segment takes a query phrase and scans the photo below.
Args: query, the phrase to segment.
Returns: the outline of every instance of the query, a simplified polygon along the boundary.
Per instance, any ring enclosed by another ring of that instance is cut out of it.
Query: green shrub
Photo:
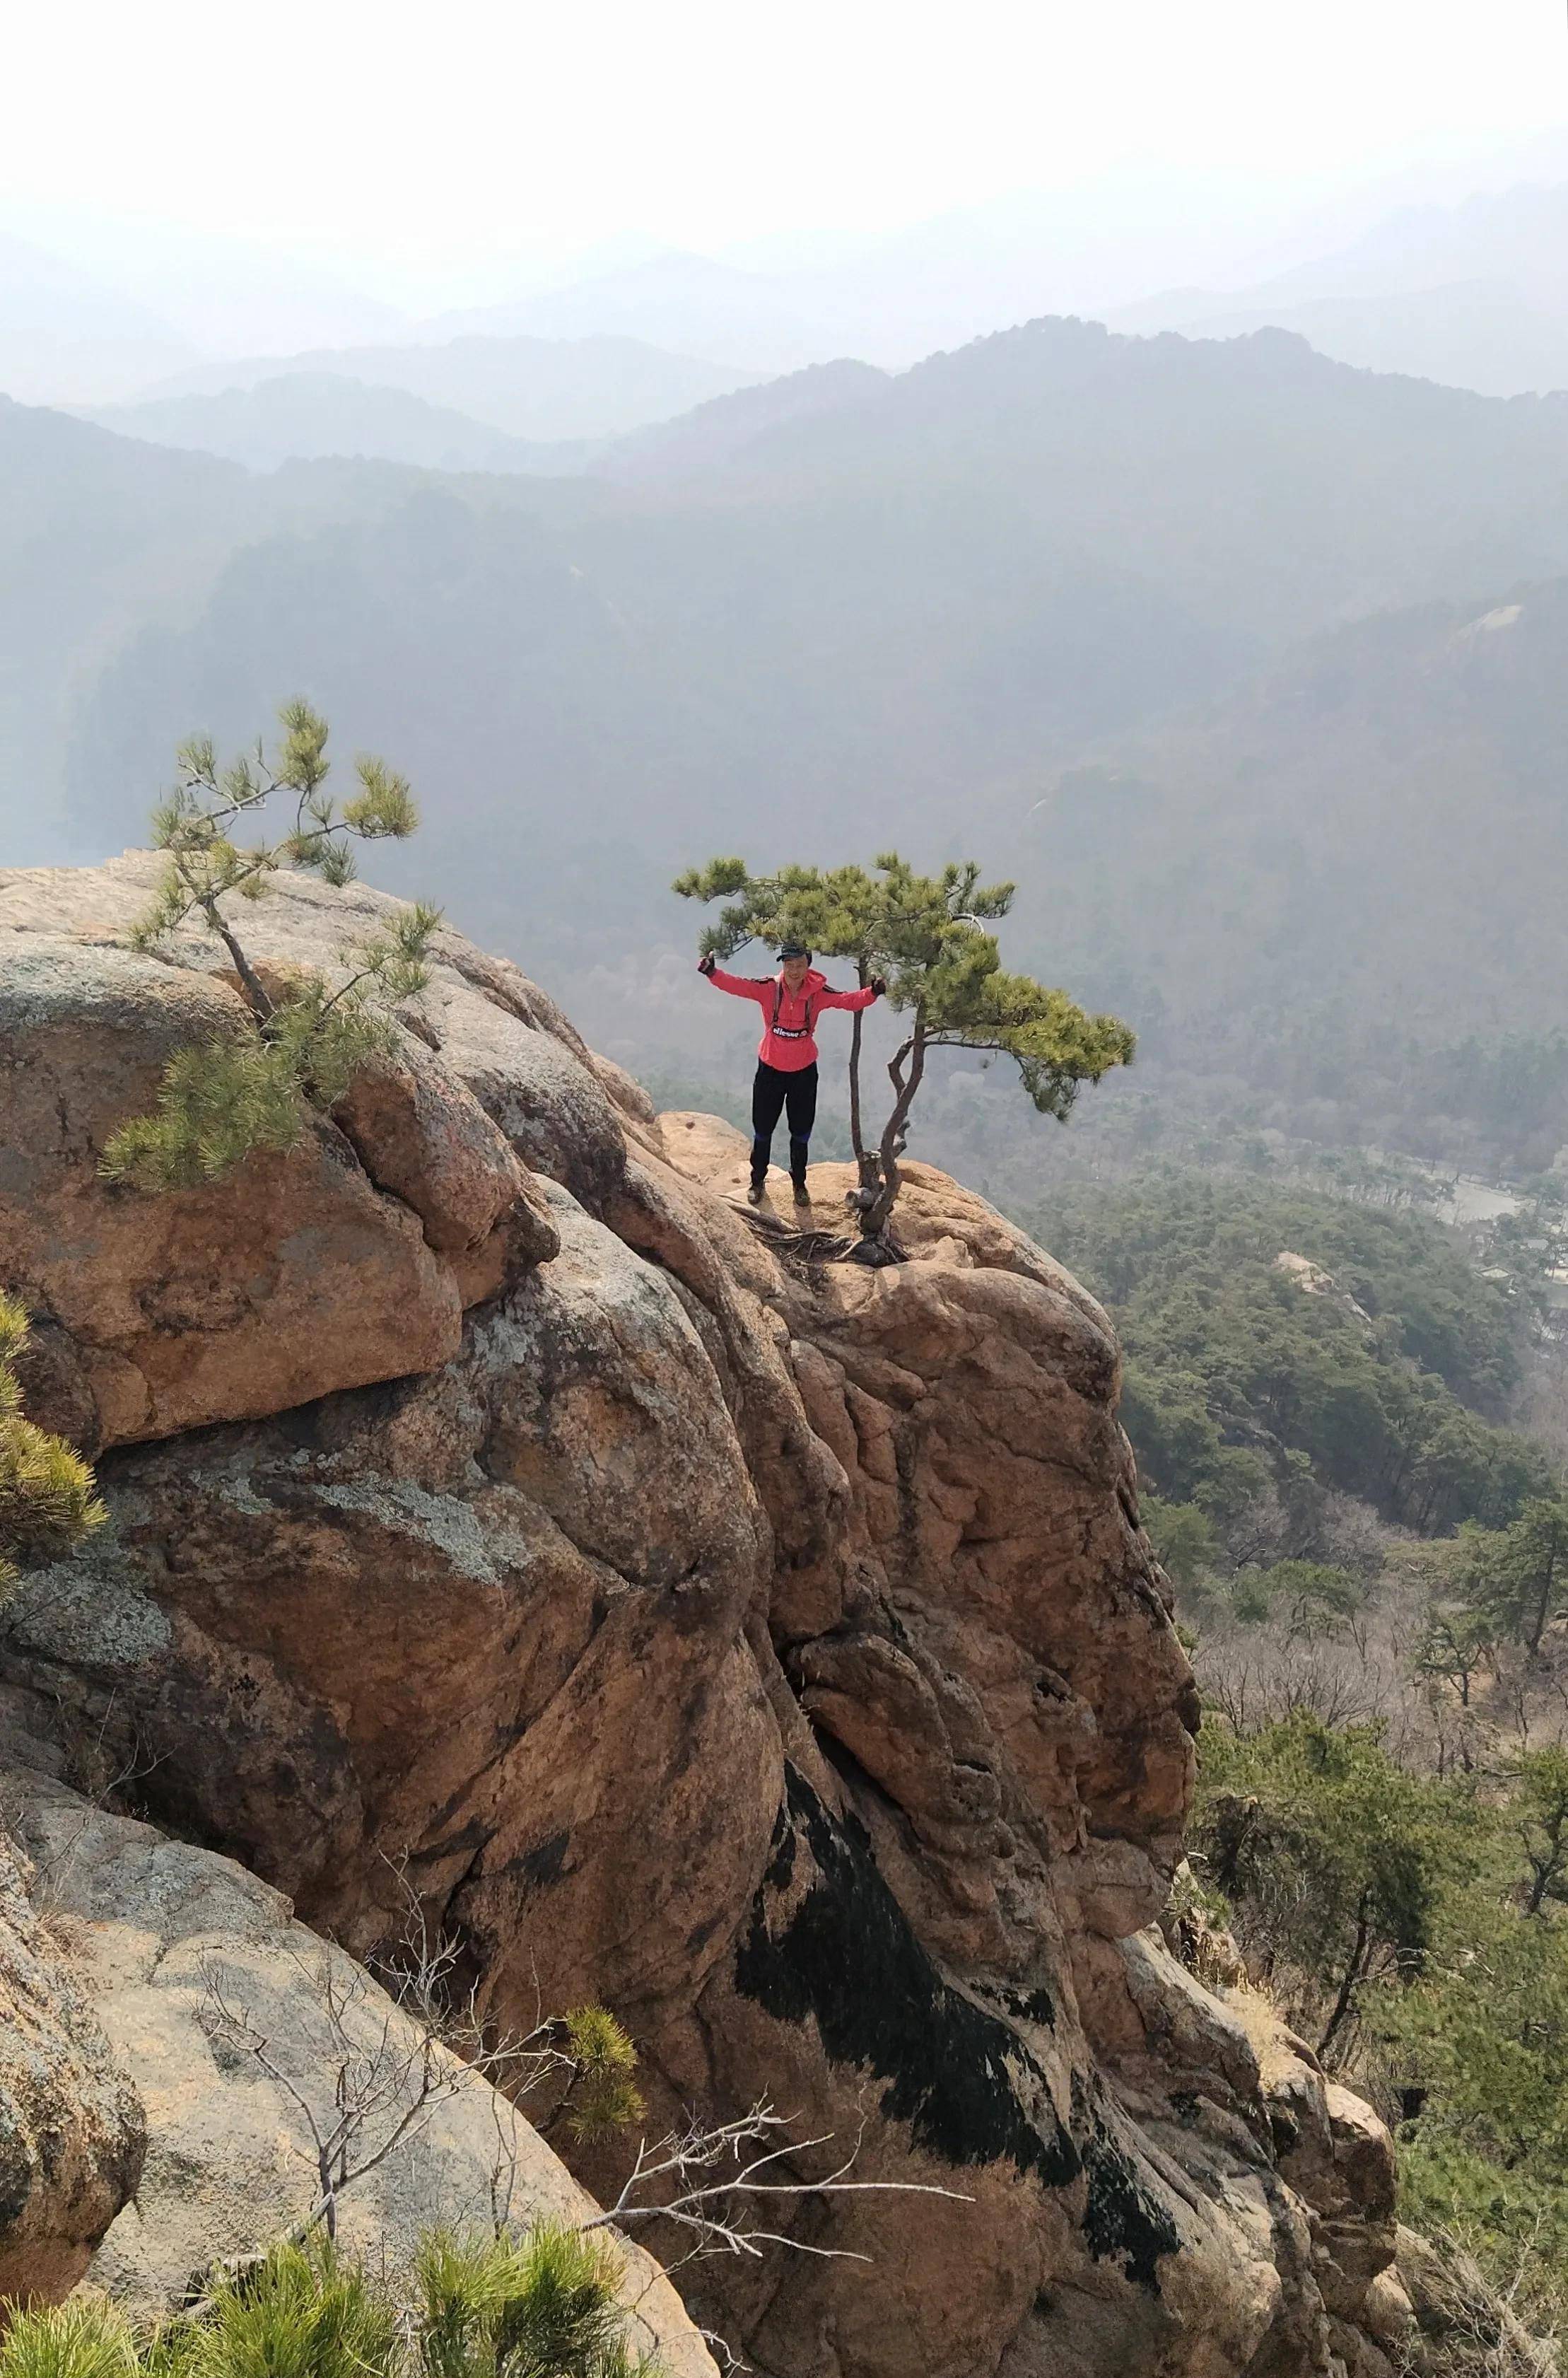
[[[338,2254],[322,2238],[303,2244],[286,2240],[273,2246],[261,2263],[219,2279],[186,2336],[168,2340],[184,2352],[185,2378],[392,2378],[401,2366],[401,2348],[394,2309],[357,2265]]]
[[[1293,2019],[1325,2057],[1344,2053],[1370,1996],[1386,1982],[1408,1986],[1424,1971],[1442,1887],[1474,1866],[1473,1814],[1463,1790],[1407,1772],[1390,1757],[1375,1728],[1334,1726],[1300,1711],[1240,1736],[1217,1724],[1206,1728],[1191,1844],[1210,1885],[1223,1894],[1249,1958],[1286,1989]]]
[[[653,2364],[628,2348],[615,2250],[607,2240],[554,2224],[539,2224],[523,2235],[466,2240],[437,2232],[424,2240],[415,2267],[413,2305],[400,2308],[384,2286],[321,2237],[276,2242],[259,2261],[213,2276],[203,2301],[138,2337],[117,2309],[93,2298],[18,2312],[0,2345],[0,2378],[646,2378]]]
[[[570,2011],[564,2018],[568,2049],[576,2068],[560,2112],[574,2137],[582,2142],[601,2138],[640,2119],[645,2104],[634,2080],[638,2058],[633,2042],[615,2016],[604,2008],[591,2003]]]
[[[129,2324],[116,2308],[97,2298],[85,2297],[57,2306],[31,2307],[15,2312],[0,2344],[0,2378],[138,2378],[138,2349]]]
[[[1420,2122],[1398,2132],[1400,2218],[1440,2243],[1457,2247],[1473,2257],[1491,2288],[1505,2300],[1526,2326],[1542,2336],[1558,2337],[1568,2325],[1568,2188],[1529,2168],[1512,2170],[1436,2122]]]
[[[285,1153],[300,1142],[310,1109],[326,1112],[344,1097],[361,1068],[392,1043],[387,1021],[357,1001],[327,1014],[324,986],[317,985],[277,1004],[264,1032],[234,1040],[215,1039],[177,1051],[162,1073],[155,1112],[133,1118],[109,1135],[99,1168],[105,1178],[149,1191],[194,1186],[222,1177],[253,1153]]]
[[[1240,1735],[1218,1723],[1204,1728],[1192,1853],[1204,1894],[1218,1893],[1255,1977],[1273,1988],[1289,2013],[1397,2126],[1402,2216],[1418,2230],[1466,2249],[1525,2323],[1554,2336],[1568,2328],[1568,1749],[1553,1745],[1515,1751],[1507,1763],[1450,1782],[1408,1771],[1371,1727],[1333,1727],[1301,1714]]]
[[[438,2233],[425,2241],[418,2265],[421,2358],[425,2378],[618,2378],[630,2367],[624,2342],[624,2319],[616,2296],[616,2256],[606,2242],[556,2225],[538,2225],[518,2242],[505,2237],[469,2242]]]

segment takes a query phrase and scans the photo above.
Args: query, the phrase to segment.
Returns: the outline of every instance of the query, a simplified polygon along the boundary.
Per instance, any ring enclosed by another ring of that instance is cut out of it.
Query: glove
[[[716,954],[710,950],[699,960],[699,971],[705,977],[711,977],[716,966]]]
[[[878,997],[884,997],[887,993],[888,986],[885,979],[880,975],[876,975],[871,978],[869,986]]]

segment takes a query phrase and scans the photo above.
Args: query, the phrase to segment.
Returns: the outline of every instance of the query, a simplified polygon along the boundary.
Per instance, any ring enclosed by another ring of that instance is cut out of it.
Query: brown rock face
[[[1115,1416],[1119,1355],[1106,1317],[1072,1279],[980,1200],[915,1164],[901,1213],[913,1260],[884,1272],[804,1260],[792,1235],[758,1233],[729,1201],[745,1143],[709,1119],[665,1117],[582,1045],[523,977],[452,938],[409,1025],[423,1055],[345,1117],[373,1197],[392,1192],[433,1264],[473,1263],[495,1164],[416,1159],[424,1062],[471,1098],[533,1183],[534,1255],[493,1277],[449,1353],[409,1335],[384,1384],[281,1393],[197,1436],[117,1450],[101,1465],[114,1528],[74,1562],[24,1581],[4,1622],[0,1669],[35,1734],[62,1708],[125,1747],[162,1820],[236,1856],[361,1952],[390,1929],[401,1860],[501,2024],[598,1997],[634,2031],[657,2112],[731,2115],[763,2096],[799,2119],[801,2179],[818,2178],[858,2139],[857,2178],[920,2181],[947,2194],[786,2198],[778,2218],[805,2242],[869,2256],[696,2266],[687,2300],[777,2378],[1076,2378],[1098,2372],[1283,2374],[1342,2361],[1394,2250],[1353,2116],[1321,2101],[1321,2155],[1290,2176],[1247,2024],[1181,1969],[1156,1934],[1190,1789],[1195,1699]],[[58,938],[102,923],[141,861],[83,877],[0,877],[0,907]],[[365,895],[304,886],[264,904],[270,961],[315,964]],[[842,1212],[843,1169],[813,1173],[822,1219]],[[104,1227],[105,1192],[82,1182],[85,1237]],[[582,2158],[595,2188],[616,2176],[610,2148]]]
[[[355,1087],[338,1127],[320,1121],[289,1156],[257,1158],[221,1184],[154,1198],[105,1185],[97,1169],[114,1126],[153,1106],[163,1064],[178,1047],[238,1033],[245,1016],[216,945],[185,933],[164,959],[143,956],[113,943],[145,905],[156,868],[137,855],[92,876],[0,874],[0,1075],[6,1101],[0,1159],[0,1275],[42,1323],[33,1411],[90,1450],[284,1410],[332,1390],[428,1369],[457,1353],[462,1310],[554,1251],[554,1236],[524,1168],[472,1093],[410,1034],[402,1061],[377,1068]],[[358,895],[330,931],[304,884],[288,896],[293,928],[279,952],[262,905],[247,935],[257,958],[333,970],[348,940],[376,920],[375,895]]]
[[[240,1008],[235,995],[130,954],[35,940],[5,955],[0,1052],[8,1087],[0,1267],[12,1288],[69,1337],[94,1418],[88,1442],[99,1446],[168,1435],[220,1418],[265,1412],[329,1388],[442,1361],[458,1348],[461,1310],[455,1284],[427,1248],[416,1217],[378,1195],[342,1141],[323,1123],[290,1155],[256,1159],[235,1182],[151,1199],[105,1187],[96,1170],[105,1139],[118,1122],[152,1108],[162,1066],[177,1046],[235,1028]]]

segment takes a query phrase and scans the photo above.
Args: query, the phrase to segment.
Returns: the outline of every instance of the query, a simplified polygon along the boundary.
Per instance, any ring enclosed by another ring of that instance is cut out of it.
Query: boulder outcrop
[[[730,2116],[764,2097],[797,2120],[796,2180],[817,2180],[855,2149],[855,2179],[942,2191],[788,2196],[772,2224],[826,2254],[695,2264],[681,2279],[688,2305],[776,2378],[1023,2378],[1390,2369],[1400,2312],[1380,2133],[1302,2059],[1287,2122],[1277,2101],[1283,2052],[1182,1967],[1155,1929],[1179,1852],[1198,1707],[1116,1417],[1119,1357],[1107,1317],[1073,1279],[981,1200],[916,1162],[899,1209],[909,1261],[880,1271],[822,1260],[823,1242],[739,1208],[740,1135],[705,1117],[662,1116],[512,968],[444,935],[430,989],[404,1011],[404,1057],[299,1154],[316,1195],[341,1175],[370,1237],[353,1259],[323,1262],[308,1324],[288,1301],[289,1200],[254,1176],[136,1208],[185,1303],[109,1327],[65,1279],[72,1262],[127,1264],[124,1196],[97,1181],[89,1158],[221,985],[221,955],[191,934],[140,969],[114,1039],[54,1026],[77,950],[85,981],[114,979],[149,864],[136,855],[90,874],[0,874],[0,1006],[8,1060],[58,1125],[0,1185],[0,1276],[44,1306],[99,1463],[113,1525],[78,1557],[24,1580],[0,1624],[0,1668],[16,1725],[37,1738],[91,1728],[113,1746],[157,1820],[237,1859],[360,1956],[386,1945],[405,1877],[498,2024],[602,1999],[637,2037],[655,2116]],[[289,881],[256,912],[259,957],[329,970],[385,901]],[[842,1219],[843,1167],[812,1173],[824,1231]],[[222,1246],[244,1245],[255,1292],[240,1311]],[[283,1343],[240,1363],[245,1330],[268,1318]],[[622,2148],[578,2158],[601,2192]],[[56,1007],[28,1003],[42,962]]]
[[[245,1027],[245,1013],[221,945],[182,936],[166,961],[122,946],[155,881],[156,864],[143,854],[102,873],[0,877],[0,1073],[6,1101],[0,1155],[0,1272],[39,1319],[32,1411],[90,1450],[287,1409],[332,1390],[433,1367],[458,1352],[462,1309],[554,1250],[553,1235],[525,1169],[479,1101],[410,1034],[401,1060],[366,1076],[335,1122],[315,1121],[294,1151],[255,1159],[232,1180],[152,1200],[104,1183],[97,1168],[116,1123],[153,1108],[162,1068],[177,1047],[233,1037]],[[249,937],[258,962],[341,969],[350,940],[372,927],[385,904],[351,893],[328,924],[304,880],[291,889],[282,935],[264,902]]]

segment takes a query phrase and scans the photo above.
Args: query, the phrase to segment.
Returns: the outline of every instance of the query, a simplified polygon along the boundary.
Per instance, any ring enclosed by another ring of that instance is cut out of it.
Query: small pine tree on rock
[[[303,702],[293,702],[280,711],[283,738],[269,758],[261,743],[220,771],[210,738],[194,738],[178,751],[179,781],[152,816],[153,844],[167,855],[164,874],[154,899],[131,933],[133,946],[150,950],[187,923],[203,925],[227,950],[248,1013],[248,1030],[180,1050],[165,1067],[154,1112],[130,1120],[109,1137],[100,1167],[106,1178],[149,1191],[194,1186],[222,1177],[253,1152],[285,1152],[298,1143],[309,1111],[330,1112],[367,1063],[391,1044],[389,1010],[425,986],[429,945],[441,919],[438,909],[414,903],[379,931],[345,948],[345,975],[336,986],[310,978],[274,993],[263,983],[240,938],[232,905],[262,899],[279,872],[305,870],[338,886],[353,879],[355,842],[408,837],[419,820],[408,782],[373,756],[355,759],[357,791],[340,807],[326,790],[328,723]],[[293,802],[293,822],[281,838],[240,845],[239,823],[278,798]]]

